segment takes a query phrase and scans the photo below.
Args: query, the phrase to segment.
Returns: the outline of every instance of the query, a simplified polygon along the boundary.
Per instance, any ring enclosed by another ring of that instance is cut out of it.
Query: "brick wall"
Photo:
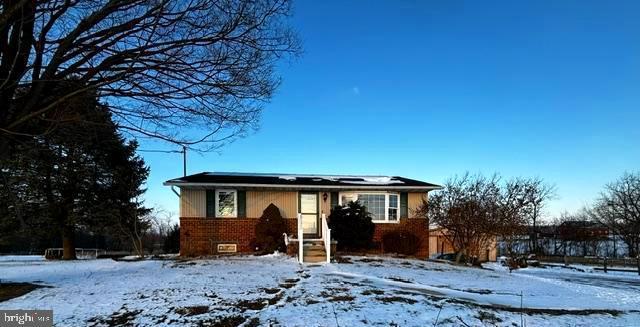
[[[251,243],[255,236],[255,226],[259,220],[258,218],[213,218],[191,217],[180,217],[180,254],[186,256],[190,256],[216,254],[217,244],[226,243],[237,244],[237,252],[252,252]],[[288,226],[287,234],[296,229],[297,224],[295,219],[285,219]]]
[[[213,218],[191,217],[180,217],[180,245],[181,255],[190,256],[216,254],[217,244],[224,243],[236,244],[238,252],[252,252],[251,243],[255,236],[255,225],[260,221],[256,218]],[[381,243],[382,235],[388,231],[401,229],[410,231],[421,237],[420,249],[416,256],[425,258],[429,255],[428,224],[426,219],[414,218],[404,218],[399,223],[383,224],[376,224],[374,236],[374,242]],[[285,218],[288,227],[287,234],[296,234],[297,223],[296,219]],[[380,246],[376,252],[382,252]]]

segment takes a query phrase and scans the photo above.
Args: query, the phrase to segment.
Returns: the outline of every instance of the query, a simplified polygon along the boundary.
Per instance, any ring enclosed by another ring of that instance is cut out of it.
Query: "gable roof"
[[[348,189],[357,190],[364,189],[375,190],[403,190],[426,191],[441,189],[439,185],[398,176],[351,175],[294,174],[260,173],[214,172],[201,173],[173,179],[167,181],[163,184],[167,186],[190,187],[223,187],[246,188],[268,188],[291,189],[314,189],[333,190]]]

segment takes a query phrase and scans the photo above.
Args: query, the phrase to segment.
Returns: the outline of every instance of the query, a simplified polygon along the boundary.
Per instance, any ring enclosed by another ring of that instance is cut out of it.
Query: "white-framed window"
[[[216,217],[237,217],[237,190],[232,190],[216,189],[215,194],[215,207]]]
[[[355,191],[353,192],[341,192],[339,198],[339,205],[345,205],[351,201],[357,201],[364,206],[371,215],[373,223],[386,223],[388,222],[395,223],[399,221],[400,209],[400,198],[399,193]]]
[[[397,221],[399,217],[399,202],[400,202],[398,194],[388,194],[387,217],[389,221]]]

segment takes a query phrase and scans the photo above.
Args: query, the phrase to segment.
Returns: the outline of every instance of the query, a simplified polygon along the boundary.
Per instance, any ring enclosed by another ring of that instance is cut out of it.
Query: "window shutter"
[[[400,218],[408,218],[408,193],[406,192],[401,192],[400,195]]]
[[[237,191],[237,217],[242,218],[246,218],[246,191]]]
[[[338,192],[332,192],[330,193],[331,197],[330,203],[331,207],[330,209],[334,209],[332,208],[338,205]]]
[[[213,189],[207,189],[206,192],[206,217],[215,217],[215,190]]]

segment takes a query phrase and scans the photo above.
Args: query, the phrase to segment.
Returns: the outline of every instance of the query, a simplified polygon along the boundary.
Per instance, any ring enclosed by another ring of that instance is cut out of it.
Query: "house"
[[[607,239],[609,235],[609,229],[605,226],[596,222],[575,220],[573,221],[565,221],[560,224],[557,229],[560,239],[567,241],[595,241]]]
[[[224,172],[204,172],[166,181],[163,185],[179,188],[180,204],[180,255],[204,255],[234,252],[252,252],[251,242],[254,238],[254,228],[266,207],[273,203],[287,222],[288,230],[286,242],[296,247],[301,240],[304,246],[296,251],[301,260],[313,252],[329,257],[330,241],[327,219],[333,206],[356,200],[363,204],[372,215],[373,221],[376,225],[374,241],[379,243],[385,232],[399,229],[408,230],[422,237],[419,256],[428,257],[428,221],[416,215],[416,210],[427,198],[427,193],[441,187],[434,184],[397,176],[351,176],[341,175],[234,173]]]

